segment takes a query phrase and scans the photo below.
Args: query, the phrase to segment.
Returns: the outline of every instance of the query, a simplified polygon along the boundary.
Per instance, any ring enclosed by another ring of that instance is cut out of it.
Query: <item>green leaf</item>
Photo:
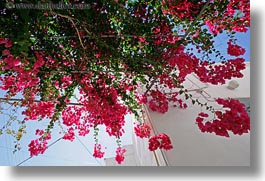
[[[185,92],[182,90],[180,90],[179,93],[181,95]]]
[[[12,131],[9,129],[7,129],[6,132],[6,134],[12,134]]]

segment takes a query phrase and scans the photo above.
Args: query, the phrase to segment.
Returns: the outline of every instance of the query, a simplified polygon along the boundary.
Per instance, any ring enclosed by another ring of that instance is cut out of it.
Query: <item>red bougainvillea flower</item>
[[[195,70],[196,75],[197,75],[202,82],[206,82],[211,83],[215,85],[220,84],[224,84],[226,79],[227,81],[233,77],[240,78],[244,77],[242,76],[244,75],[240,72],[246,68],[245,60],[242,58],[237,58],[235,59],[231,59],[226,62],[218,64],[212,65],[205,61],[200,63],[198,67]]]
[[[46,118],[51,118],[54,112],[54,103],[51,101],[40,101],[40,102],[29,105],[28,107],[29,108],[22,112],[26,117],[25,120],[35,120],[39,118],[39,117],[43,118],[48,117]]]
[[[104,156],[104,152],[101,151],[101,144],[95,144],[94,147],[94,151],[93,156],[96,158],[102,158]]]
[[[21,61],[19,57],[14,57],[11,55],[7,56],[9,57],[4,58],[5,66],[5,68],[6,70],[13,69],[21,65]]]
[[[171,143],[170,137],[163,133],[158,135],[152,136],[149,140],[149,149],[150,151],[154,151],[158,149],[158,148],[167,150],[171,150],[173,147]]]
[[[8,39],[6,38],[0,38],[0,45],[3,44],[5,44],[6,43]]]
[[[153,111],[157,111],[161,113],[164,113],[168,111],[168,102],[167,98],[163,93],[158,90],[156,90],[151,92],[151,96],[152,98],[149,103],[149,108]]]
[[[67,107],[66,109],[62,111],[62,116],[63,124],[67,126],[78,125],[80,124],[81,112],[81,111],[78,107],[74,106],[70,106],[72,107]]]
[[[29,146],[30,156],[36,156],[40,154],[43,154],[46,150],[48,148],[47,143],[47,141],[44,141],[42,142],[37,139],[38,140],[32,140],[28,146]]]
[[[239,100],[229,99],[227,100],[219,98],[216,101],[218,104],[223,105],[224,111],[215,111],[216,118],[212,121],[208,121],[204,123],[203,122],[208,116],[208,114],[202,113],[200,113],[196,119],[196,123],[198,124],[199,129],[203,132],[213,133],[213,132],[217,135],[222,136],[229,137],[228,131],[232,131],[235,135],[241,135],[245,133],[248,133],[250,129],[250,119],[245,107],[246,106],[238,101]]]
[[[228,41],[227,45],[228,44],[227,52],[229,55],[236,56],[244,55],[246,51],[245,49],[238,45],[232,43],[232,41]]]
[[[36,57],[36,61],[33,66],[33,69],[36,69],[34,70],[38,69],[43,66],[45,62],[44,59],[43,55],[37,52],[35,53]]]
[[[246,32],[250,26],[250,1],[248,0],[230,0],[226,8],[222,14],[222,16],[220,16],[220,12],[216,9],[216,11],[211,14],[209,19],[207,18],[204,22],[209,28],[211,33],[214,34],[218,34],[222,32],[225,30],[239,32]],[[212,1],[213,5],[212,7],[214,7],[216,2],[219,2],[217,1]],[[238,16],[239,12],[242,15]]]
[[[42,136],[44,133],[44,131],[39,129],[37,129],[35,133],[37,135]]]
[[[120,164],[124,161],[124,154],[126,153],[126,149],[124,148],[118,147],[116,151],[116,155],[115,159],[119,165]]]
[[[146,104],[147,102],[147,96],[145,95],[137,95],[136,98],[139,104]]]
[[[0,38],[0,45],[3,44],[4,44],[5,48],[9,48],[12,47],[12,41],[8,38]]]
[[[74,142],[75,136],[74,129],[71,127],[67,130],[68,132],[64,134],[63,138],[64,140],[68,140],[72,142],[73,140]]]
[[[184,19],[188,19],[191,21],[193,20],[193,16],[198,13],[201,8],[202,2],[198,1],[194,2],[192,2],[185,0],[174,1],[170,0],[163,0],[162,2],[163,12],[164,14],[168,14],[176,16],[180,19],[182,20]]]
[[[41,137],[39,138],[31,141],[28,146],[30,148],[28,149],[30,152],[30,156],[36,156],[40,154],[42,154],[46,151],[48,147],[48,142],[46,141],[51,139],[51,136],[48,132],[48,134],[44,136],[44,133],[46,133],[42,130],[37,129],[35,134]]]
[[[150,151],[154,151],[156,150],[160,147],[160,143],[157,138],[158,137],[151,137],[149,140],[149,149]]]
[[[124,161],[124,155],[126,151],[126,149],[119,147],[118,147],[116,151],[116,155],[115,159],[119,165],[120,164]]]
[[[139,42],[145,42],[146,40],[147,39],[143,37],[139,37]]]
[[[144,123],[140,124],[138,124],[135,128],[134,126],[135,133],[138,137],[143,138],[148,138],[150,136],[151,130],[150,126],[148,124]]]

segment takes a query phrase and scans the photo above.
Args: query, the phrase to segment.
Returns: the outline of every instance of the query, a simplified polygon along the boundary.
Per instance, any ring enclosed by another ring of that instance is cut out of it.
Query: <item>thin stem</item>
[[[68,19],[72,24],[74,27],[76,31],[81,45],[83,49],[86,49],[84,45],[83,44],[80,33],[77,27],[76,26],[75,21],[74,23],[73,18],[67,15],[59,14],[59,13],[55,15],[57,15],[64,18]],[[55,14],[53,11],[52,14]]]
[[[20,99],[10,98],[6,99],[8,98],[0,98],[0,102],[7,102],[8,104],[8,101],[19,102],[23,101],[25,99]],[[68,105],[73,105],[82,106],[82,104],[78,103],[68,103]],[[32,102],[41,102],[41,100],[35,100]]]

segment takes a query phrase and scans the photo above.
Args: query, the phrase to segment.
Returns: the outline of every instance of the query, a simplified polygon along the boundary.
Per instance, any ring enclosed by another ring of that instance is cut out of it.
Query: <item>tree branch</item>
[[[75,21],[74,23],[73,18],[67,15],[59,14],[60,13],[57,14],[53,12],[52,13],[53,15],[57,15],[63,18],[65,18],[69,20],[72,24],[74,27],[76,31],[81,45],[83,49],[86,49],[82,41],[80,33],[77,27],[76,26]]]

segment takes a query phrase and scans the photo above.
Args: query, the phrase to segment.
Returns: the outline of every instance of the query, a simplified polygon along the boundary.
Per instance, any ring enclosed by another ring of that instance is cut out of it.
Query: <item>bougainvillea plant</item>
[[[187,75],[193,74],[202,82],[216,85],[224,84],[227,79],[244,77],[241,71],[245,69],[245,61],[242,55],[247,51],[238,45],[235,36],[236,32],[246,32],[250,26],[250,0],[163,0],[159,1],[153,0],[148,1],[138,0],[110,0],[94,1],[64,0],[63,4],[87,4],[86,9],[77,8],[67,9],[55,9],[49,8],[33,9],[14,6],[24,2],[14,0],[12,8],[1,2],[0,19],[0,54],[1,90],[5,92],[5,102],[19,95],[22,99],[12,105],[23,107],[23,122],[48,119],[50,123],[45,130],[36,129],[37,138],[29,143],[30,156],[34,156],[45,153],[55,124],[60,124],[63,130],[63,139],[73,141],[77,135],[85,136],[94,130],[95,143],[93,156],[97,158],[105,157],[98,139],[98,126],[105,126],[107,134],[117,139],[116,161],[121,164],[124,159],[125,149],[121,147],[120,137],[124,134],[125,115],[134,114],[137,122],[134,128],[135,134],[141,138],[149,138],[149,148],[152,152],[158,148],[168,150],[173,148],[170,138],[164,132],[157,135],[151,135],[151,128],[142,120],[141,111],[144,104],[148,105],[150,110],[162,113],[167,113],[171,101],[176,108],[187,108],[186,101],[190,100],[195,105],[202,106],[207,112],[201,112],[195,121],[201,131],[229,137],[229,132],[240,135],[250,132],[250,119],[243,104],[236,100],[218,98],[215,102],[224,108],[216,110],[210,105],[202,103],[191,95],[183,85]],[[227,41],[227,52],[220,52],[215,45],[215,37],[225,35],[229,37]],[[32,5],[49,2],[58,3],[59,1],[44,1],[31,0]],[[77,91],[78,95],[76,104],[71,104],[70,99],[75,96]],[[23,126],[16,134],[24,133]],[[213,120],[209,120],[209,114],[215,115]],[[225,57],[235,57],[230,59]]]

